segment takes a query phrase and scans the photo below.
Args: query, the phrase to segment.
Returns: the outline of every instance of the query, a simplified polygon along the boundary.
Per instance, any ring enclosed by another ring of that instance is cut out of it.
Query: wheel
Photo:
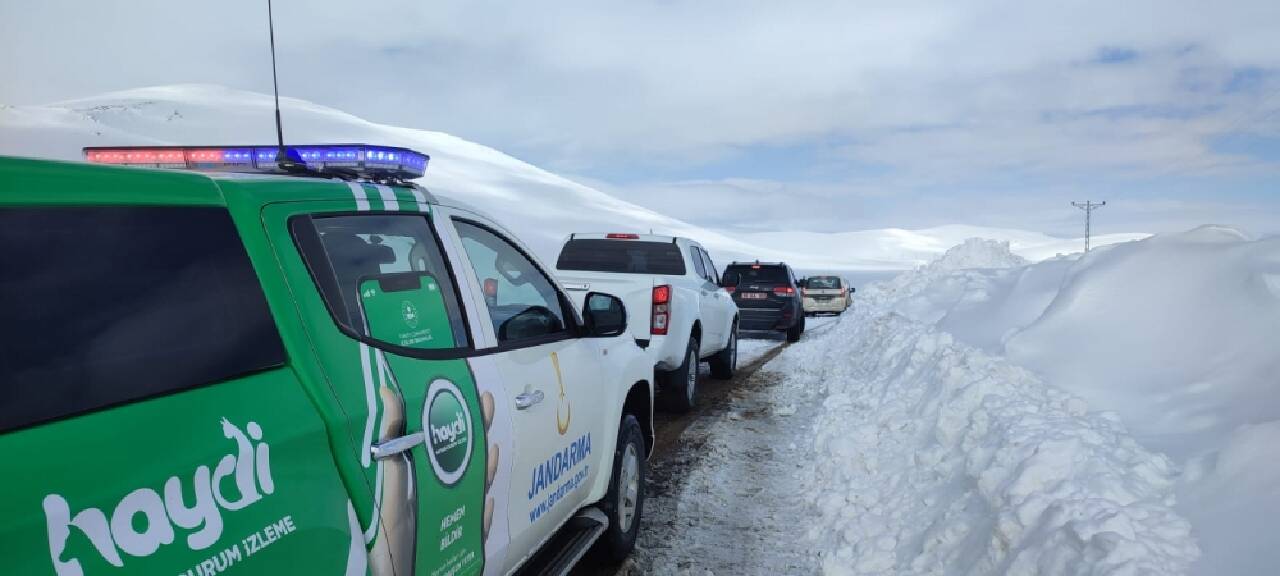
[[[690,339],[685,354],[685,360],[681,366],[673,371],[663,373],[661,392],[665,407],[674,412],[688,412],[695,406],[699,358],[699,342],[695,339]]]
[[[797,342],[800,338],[805,326],[805,320],[802,315],[786,332],[786,338],[788,342]]]
[[[605,559],[616,563],[624,560],[633,550],[638,533],[645,497],[645,486],[646,468],[644,436],[635,415],[627,414],[622,419],[613,462],[612,475],[608,492],[601,504],[601,509],[609,517],[609,526],[599,539],[597,544]]]
[[[717,379],[725,380],[730,379],[734,376],[736,369],[738,341],[738,328],[736,320],[732,324],[728,343],[724,349],[717,353],[711,358],[709,363],[712,376]]]

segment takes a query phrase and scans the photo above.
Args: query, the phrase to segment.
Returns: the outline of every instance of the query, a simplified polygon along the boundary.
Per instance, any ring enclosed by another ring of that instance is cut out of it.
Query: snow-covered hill
[[[367,142],[408,147],[431,154],[432,162],[422,183],[434,191],[475,206],[509,226],[546,259],[553,259],[563,238],[572,232],[645,231],[694,237],[708,247],[721,265],[733,259],[785,260],[801,270],[905,270],[924,263],[965,238],[978,236],[1009,241],[1015,252],[1033,261],[1079,249],[1080,240],[1055,238],[1033,232],[965,226],[947,226],[923,230],[882,229],[833,234],[792,231],[731,235],[695,226],[587,187],[489,148],[444,133],[373,123],[334,109],[298,99],[281,98],[286,135],[292,142]],[[274,142],[271,96],[209,85],[177,85],[135,89],[42,106],[0,106],[0,154],[78,160],[83,146],[167,144],[242,144]],[[1094,240],[1099,244],[1131,240],[1145,235],[1108,235]]]

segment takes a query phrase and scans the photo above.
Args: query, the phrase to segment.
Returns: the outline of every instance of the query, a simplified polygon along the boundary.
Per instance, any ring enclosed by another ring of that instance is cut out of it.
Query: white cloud
[[[1084,172],[1116,189],[1124,179],[1267,171],[1258,161],[1213,150],[1213,138],[1246,131],[1280,133],[1280,34],[1280,1],[1246,0],[1206,4],[1197,0],[1063,3],[959,2],[571,1],[552,3],[276,0],[282,90],[378,121],[441,130],[478,140],[557,169],[635,181],[675,180],[617,187],[629,199],[662,204],[742,228],[764,215],[821,227],[885,217],[936,219],[967,206],[968,198],[948,199],[946,189],[994,190],[1028,204],[1045,203],[1044,189],[1069,198]],[[149,84],[209,82],[262,91],[271,87],[263,1],[231,0],[216,5],[137,0],[92,3],[50,0],[0,5],[0,102],[39,102]],[[705,180],[690,181],[679,172],[712,161],[726,162],[757,146],[812,145],[826,164],[850,164],[846,172],[784,183],[736,178],[732,166]],[[1103,65],[1091,61],[1107,48],[1136,53],[1133,60]],[[1226,90],[1241,70],[1257,70],[1258,80],[1246,90]],[[816,216],[799,208],[821,201],[832,208]],[[895,194],[900,204],[875,199]]]

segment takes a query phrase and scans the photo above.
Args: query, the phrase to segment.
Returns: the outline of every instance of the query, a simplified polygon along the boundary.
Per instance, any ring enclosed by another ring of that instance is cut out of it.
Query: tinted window
[[[817,276],[806,279],[806,287],[812,289],[837,289],[841,288],[840,278],[832,276]]]
[[[331,313],[339,324],[356,335],[408,348],[445,349],[465,347],[469,343],[455,287],[427,217],[419,214],[391,215],[362,215],[298,217],[291,221],[293,233]]]
[[[186,207],[101,207],[97,208],[0,208],[0,393],[0,429],[9,429],[222,380],[284,363],[284,352],[257,278],[226,209]]]
[[[565,315],[558,292],[550,281],[533,262],[512,244],[486,228],[465,221],[454,221],[478,282],[482,288],[493,326],[500,344],[545,337],[565,332],[567,328]]]
[[[705,261],[702,259],[701,250],[696,247],[690,247],[690,253],[691,259],[694,265],[695,271],[697,275],[705,279],[708,277]]]
[[[565,244],[557,262],[557,270],[568,270],[645,274],[684,275],[686,271],[684,260],[677,245],[671,242],[656,242],[632,240],[588,239],[574,239]]]
[[[707,279],[713,283],[719,283],[719,274],[714,263],[710,258],[709,254],[704,251],[706,250],[699,250],[707,270]]]
[[[727,268],[723,277],[724,283],[729,286],[735,286],[743,284],[790,285],[788,271],[782,266],[761,265],[757,267],[750,265],[739,266],[733,264]]]

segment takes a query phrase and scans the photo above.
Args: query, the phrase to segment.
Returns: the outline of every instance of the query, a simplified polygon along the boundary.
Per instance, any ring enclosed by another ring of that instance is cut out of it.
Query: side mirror
[[[856,292],[856,288],[852,287],[849,287],[848,291],[851,295],[852,294]]]
[[[584,310],[584,319],[587,337],[599,338],[616,336],[626,332],[627,318],[626,311],[622,300],[612,295],[595,292],[591,292],[586,295]]]

